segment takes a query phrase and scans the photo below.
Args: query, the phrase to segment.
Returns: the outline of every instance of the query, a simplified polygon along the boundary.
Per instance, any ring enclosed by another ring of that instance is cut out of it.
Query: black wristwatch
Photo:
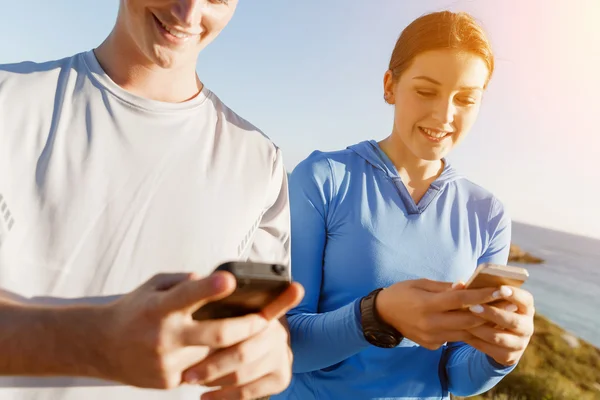
[[[393,348],[399,345],[403,339],[403,335],[394,328],[382,321],[377,312],[375,305],[376,299],[379,292],[384,289],[380,288],[375,290],[361,300],[360,305],[362,329],[365,339],[370,343],[375,346],[383,348]]]

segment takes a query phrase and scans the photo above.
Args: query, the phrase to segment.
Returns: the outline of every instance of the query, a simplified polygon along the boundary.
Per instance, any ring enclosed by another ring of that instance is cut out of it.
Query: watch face
[[[379,347],[390,348],[395,347],[401,342],[394,335],[388,334],[384,332],[372,331],[364,333],[369,342]]]

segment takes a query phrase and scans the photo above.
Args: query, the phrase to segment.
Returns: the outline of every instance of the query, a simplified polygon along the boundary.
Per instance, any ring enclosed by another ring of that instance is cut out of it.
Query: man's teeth
[[[421,128],[427,135],[432,137],[435,138],[441,138],[445,137],[448,133],[449,132],[439,131],[435,131],[425,128],[421,127]]]
[[[167,26],[161,22],[159,21],[162,27],[168,32],[172,35],[178,38],[183,39],[190,37],[192,35],[175,30],[171,29]]]

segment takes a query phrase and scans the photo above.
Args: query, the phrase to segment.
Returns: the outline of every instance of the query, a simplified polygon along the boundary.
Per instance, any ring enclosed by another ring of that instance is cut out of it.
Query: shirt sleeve
[[[327,244],[327,224],[329,209],[335,188],[334,177],[328,160],[314,153],[309,158],[297,166],[291,175],[290,184],[291,221],[292,231],[292,274],[294,279],[305,287],[305,296],[301,303],[288,314],[292,348],[294,355],[293,372],[299,373],[317,370],[333,365],[346,359],[369,346],[363,335],[360,320],[359,299],[333,311],[323,313],[319,312],[319,300],[323,276],[324,255]]]
[[[448,343],[444,351],[445,371],[450,393],[459,396],[470,396],[482,393],[491,389],[517,366],[503,366],[484,353],[463,342]],[[509,254],[511,238],[511,223],[510,219],[504,210],[501,203],[493,199],[491,208],[487,235],[490,239],[484,253],[478,260],[478,264],[488,262],[503,265],[507,264]]]
[[[290,213],[287,175],[282,158],[281,151],[277,149],[273,166],[272,173],[271,182],[267,190],[265,210],[261,218],[256,232],[247,258],[251,261],[262,262],[277,263],[288,266],[290,265]]]

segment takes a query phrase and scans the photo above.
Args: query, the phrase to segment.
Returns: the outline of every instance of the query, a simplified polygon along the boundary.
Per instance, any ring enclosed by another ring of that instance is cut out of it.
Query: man
[[[41,64],[28,63],[0,66],[0,288],[0,399],[196,399],[204,392],[203,399],[256,398],[282,391],[289,384],[291,359],[286,328],[277,320],[300,301],[302,289],[296,284],[259,315],[216,321],[194,321],[190,316],[199,306],[232,293],[236,282],[228,273],[209,275],[223,261],[248,259],[267,262],[289,263],[289,213],[286,176],[279,150],[253,126],[235,114],[201,83],[195,72],[198,53],[226,27],[237,5],[237,0],[122,0],[114,30],[98,48],[65,59]]]

